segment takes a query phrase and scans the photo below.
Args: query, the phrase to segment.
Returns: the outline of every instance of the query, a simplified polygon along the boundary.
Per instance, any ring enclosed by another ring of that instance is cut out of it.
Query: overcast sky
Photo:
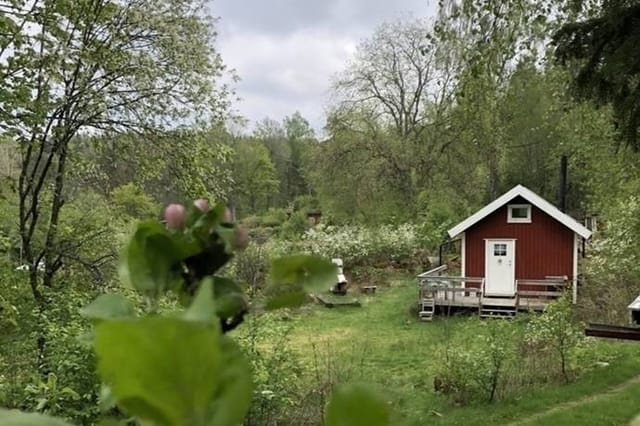
[[[220,17],[218,48],[226,64],[236,70],[241,80],[235,87],[242,100],[234,106],[244,116],[251,121],[249,129],[253,129],[253,123],[267,116],[279,121],[298,110],[318,131],[324,126],[324,112],[328,99],[328,91],[331,76],[342,70],[360,41],[372,34],[378,24],[408,15],[417,17],[434,16],[437,0],[212,0],[211,6],[213,14]]]

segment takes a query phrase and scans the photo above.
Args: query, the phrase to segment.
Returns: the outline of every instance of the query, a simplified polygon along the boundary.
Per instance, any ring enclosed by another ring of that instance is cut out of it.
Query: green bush
[[[474,342],[462,342],[445,346],[440,363],[441,367],[434,380],[434,389],[449,396],[456,402],[462,404],[467,404],[474,401],[482,401],[493,402],[503,395],[506,379],[512,371],[514,355],[514,338],[517,328],[510,322],[503,320],[481,321],[479,332]],[[475,317],[472,321],[476,323]]]
[[[533,343],[537,343],[544,347],[550,348],[555,355],[557,369],[565,381],[569,381],[572,364],[576,350],[583,338],[582,329],[574,317],[573,307],[568,297],[562,297],[547,306],[543,314],[535,317],[529,324],[527,330],[527,338]]]
[[[306,217],[305,213],[301,211],[297,211],[290,216],[282,225],[279,233],[281,237],[290,238],[298,238],[309,228],[309,224]]]
[[[240,221],[241,224],[247,228],[251,229],[259,227],[262,225],[263,221],[261,216],[253,215],[252,216],[248,216],[244,218]]]
[[[580,289],[579,301],[583,316],[593,322],[625,325],[629,322],[626,307],[640,292],[640,247],[637,243],[637,237],[640,233],[640,199],[634,194],[619,201],[610,203],[602,215],[600,230],[595,234],[587,249],[589,255],[585,263],[585,272]]]
[[[99,285],[104,285],[112,281],[115,277],[117,255],[128,233],[129,228],[133,222],[131,217],[119,214],[106,198],[94,192],[85,191],[69,201],[63,208],[58,228],[59,236],[57,247],[64,263],[67,267],[64,273],[75,282],[87,281]]]
[[[262,225],[266,227],[278,227],[282,225],[288,218],[288,212],[284,209],[280,209],[270,208],[267,212],[262,215]]]
[[[37,305],[30,294],[25,272],[13,271],[9,265],[2,265],[2,279],[0,283],[0,294],[6,295],[6,302],[14,307],[14,324],[11,328],[3,326],[0,335],[0,406],[50,414],[69,419],[79,424],[93,424],[99,416],[98,404],[99,382],[95,372],[95,362],[93,353],[90,348],[82,342],[82,336],[88,332],[88,324],[79,314],[79,308],[85,305],[93,296],[83,284],[67,282],[42,294],[48,302],[45,306]]]
[[[252,296],[265,287],[267,275],[269,259],[266,250],[262,246],[255,244],[251,244],[246,250],[236,256],[233,260],[230,266],[230,272],[232,276],[242,284],[247,285],[249,295]]]
[[[458,335],[445,334],[443,347],[438,358],[439,367],[434,380],[435,390],[447,395],[455,402],[464,405],[476,402],[489,402],[520,395],[549,383],[565,382],[599,360],[600,354],[596,354],[591,350],[584,350],[583,358],[579,358],[582,341],[581,330],[573,319],[572,305],[567,299],[563,298],[548,306],[542,314],[520,315],[514,320],[493,319],[483,320],[472,318],[464,325],[465,332]]]
[[[114,211],[121,215],[125,215],[135,219],[147,219],[156,217],[159,211],[159,207],[157,203],[137,185],[133,183],[128,183],[114,189],[111,193],[111,201]]]
[[[300,402],[299,396],[302,391],[302,384],[301,380],[303,367],[297,357],[291,349],[289,342],[289,336],[292,330],[292,325],[276,318],[272,315],[251,316],[237,340],[250,361],[255,386],[250,408],[244,422],[248,426],[253,425],[290,424],[290,415],[299,408]]]

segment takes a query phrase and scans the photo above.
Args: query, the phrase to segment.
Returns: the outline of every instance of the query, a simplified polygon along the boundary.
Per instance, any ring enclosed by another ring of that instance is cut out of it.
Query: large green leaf
[[[267,299],[266,304],[266,309],[276,309],[284,307],[295,307],[304,303],[307,292],[315,291],[329,287],[335,284],[337,271],[336,265],[325,259],[316,256],[302,255],[293,255],[279,258],[273,261],[270,276],[271,283],[267,288],[265,294]]]
[[[241,312],[247,308],[247,303],[244,292],[240,286],[234,281],[230,279],[222,277],[214,277],[214,285],[215,305],[217,315],[221,318],[229,318]]]
[[[213,290],[213,280],[211,277],[207,277],[201,282],[195,297],[187,310],[184,314],[184,318],[191,321],[198,321],[210,324],[212,324],[216,318],[216,302],[214,301]]]
[[[81,314],[85,317],[95,321],[106,320],[104,319],[126,318],[133,317],[135,313],[133,305],[127,298],[121,295],[113,294],[104,294],[99,296],[87,306],[81,309]]]
[[[306,300],[307,294],[302,285],[296,284],[278,284],[272,283],[266,288],[264,293],[266,300],[265,308],[268,310],[273,310],[288,307],[294,307],[301,306]]]
[[[210,408],[210,415],[208,421],[208,425],[212,426],[225,425],[240,425],[245,417],[251,402],[253,387],[249,364],[242,354],[237,344],[231,339],[226,336],[221,336],[221,345],[224,367],[218,381],[219,385],[213,403]]]
[[[120,264],[120,273],[123,281],[139,291],[148,295],[157,296],[171,287],[171,283],[178,278],[175,272],[175,265],[198,250],[197,246],[190,242],[184,235],[170,232],[159,223],[155,221],[147,221],[139,224],[137,229],[129,243],[123,251]]]
[[[25,413],[15,410],[10,410],[0,409],[0,425],[13,426],[70,426],[72,425],[62,420],[41,414],[31,413]]]
[[[273,283],[282,284],[299,284],[304,286],[307,290],[312,291],[323,289],[334,284],[336,279],[337,267],[331,262],[321,257],[306,255],[293,255],[281,257],[273,261],[272,265],[270,278]]]
[[[385,401],[368,386],[360,384],[349,384],[338,387],[334,392],[327,407],[326,414],[326,426],[388,426],[390,423],[390,415],[388,406]]]
[[[95,347],[98,357],[98,370],[102,378],[110,387],[120,406],[131,414],[159,425],[177,425],[204,424],[210,413],[211,404],[220,387],[220,377],[225,366],[220,344],[220,335],[215,327],[200,322],[188,321],[176,318],[150,317],[139,320],[119,320],[105,321],[97,325]]]

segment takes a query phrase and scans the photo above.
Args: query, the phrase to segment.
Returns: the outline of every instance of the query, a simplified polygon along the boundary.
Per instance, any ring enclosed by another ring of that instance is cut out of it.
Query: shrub
[[[406,267],[411,264],[411,260],[422,248],[414,225],[405,224],[397,226],[386,225],[376,228],[369,228],[354,226],[335,227],[331,226],[320,226],[307,230],[299,241],[288,242],[268,241],[269,252],[284,254],[294,251],[298,251],[315,254],[329,258],[342,258],[347,268],[360,265],[373,265],[384,266],[393,265]]]
[[[254,295],[257,291],[263,288],[266,283],[266,277],[269,259],[266,250],[261,245],[252,244],[244,251],[238,254],[232,262],[230,269],[231,274],[241,283],[248,286],[250,296]]]
[[[114,189],[111,193],[111,201],[115,210],[120,213],[136,219],[144,219],[156,217],[158,213],[158,204],[138,186],[133,183],[128,183]]]
[[[250,408],[244,423],[246,425],[286,424],[288,415],[292,411],[299,405],[300,381],[303,369],[300,363],[290,347],[289,336],[292,329],[291,325],[278,320],[272,315],[261,315],[250,318],[238,339],[240,345],[247,356],[251,365],[255,387]]]
[[[298,211],[290,215],[288,220],[283,223],[280,230],[280,235],[283,237],[287,237],[294,238],[298,237],[302,234],[309,228],[309,224],[307,220],[306,216],[303,211]]]
[[[7,296],[5,301],[15,308],[14,323],[11,328],[3,326],[0,339],[0,406],[50,414],[70,419],[79,424],[93,424],[99,416],[98,403],[99,382],[94,372],[94,353],[80,339],[86,333],[88,324],[79,316],[79,309],[93,296],[86,291],[86,286],[79,287],[78,282],[67,282],[42,294],[48,301],[46,307],[36,304],[29,292],[25,273],[14,271],[7,264],[5,269],[0,285],[0,293]]]
[[[527,336],[532,343],[538,343],[550,347],[556,355],[557,363],[557,367],[564,380],[568,382],[570,378],[569,371],[571,358],[582,339],[582,333],[574,318],[572,304],[568,297],[563,297],[546,306],[545,312],[535,318],[529,324],[527,331]]]
[[[636,243],[637,235],[640,235],[640,199],[634,195],[611,205],[606,219],[606,227],[595,234],[589,249],[590,254],[585,265],[585,277],[581,291],[580,303],[585,317],[593,321],[626,325],[628,321],[626,307],[640,292],[640,246]]]
[[[464,345],[448,345],[443,352],[444,356],[441,362],[442,367],[438,372],[434,380],[434,389],[450,396],[458,403],[467,404],[475,400],[484,400],[488,402],[494,402],[500,395],[500,391],[505,387],[505,379],[509,372],[514,353],[514,337],[516,329],[512,323],[504,320],[493,320],[480,322],[481,330],[474,342],[466,341]]]
[[[288,215],[286,209],[278,209],[270,208],[262,217],[262,225],[266,227],[279,227],[288,219]]]

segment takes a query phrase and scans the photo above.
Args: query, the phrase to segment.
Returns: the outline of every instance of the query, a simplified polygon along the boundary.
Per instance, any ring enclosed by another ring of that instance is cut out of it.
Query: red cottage
[[[518,309],[543,309],[548,302],[570,290],[574,304],[577,298],[578,250],[583,240],[590,239],[591,231],[524,186],[518,185],[448,231],[451,240],[459,240],[461,249],[461,267],[460,276],[448,276],[444,265],[419,275],[421,319],[431,319],[437,306],[478,307],[481,316],[502,315],[515,315]]]

